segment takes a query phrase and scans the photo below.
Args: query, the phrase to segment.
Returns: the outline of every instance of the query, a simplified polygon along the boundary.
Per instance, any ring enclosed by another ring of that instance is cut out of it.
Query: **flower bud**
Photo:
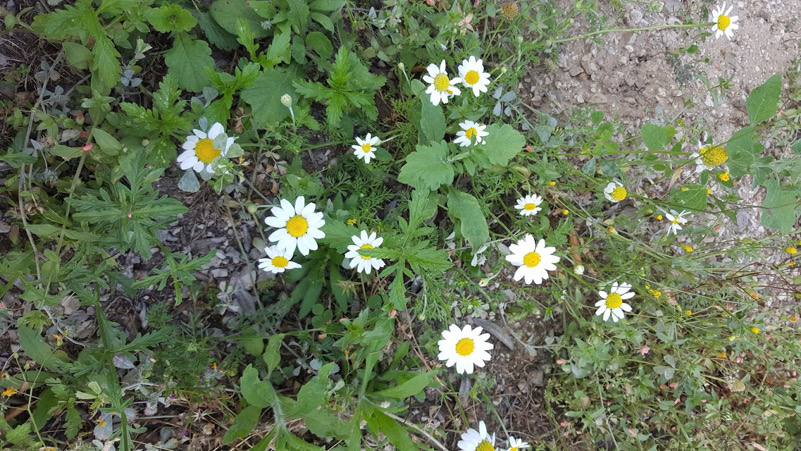
[[[281,96],[280,100],[283,105],[288,108],[292,105],[292,99],[290,95],[289,94],[285,94]]]

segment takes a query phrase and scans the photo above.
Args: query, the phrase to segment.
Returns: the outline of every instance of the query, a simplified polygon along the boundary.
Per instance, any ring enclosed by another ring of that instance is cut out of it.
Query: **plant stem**
[[[580,35],[567,38],[547,41],[551,44],[559,44],[587,38],[598,35],[613,33],[619,33],[645,31],[671,29],[684,29],[705,27],[715,25],[711,23],[672,24],[658,25],[646,27],[622,28],[613,28],[600,30]]]

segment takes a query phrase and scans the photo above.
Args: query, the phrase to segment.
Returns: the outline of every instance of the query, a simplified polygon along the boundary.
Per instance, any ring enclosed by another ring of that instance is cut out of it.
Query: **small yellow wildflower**
[[[724,352],[722,352],[717,354],[718,356],[725,359],[726,357],[727,359],[727,354]]]
[[[792,316],[788,319],[792,322],[796,322],[798,321],[798,317],[796,316]]]
[[[691,316],[693,312],[692,311],[688,309],[687,311],[686,309],[684,313],[688,316]]]
[[[216,370],[217,368],[217,362],[213,362],[212,367],[213,370]]]
[[[786,252],[792,255],[794,255],[798,252],[796,247],[789,247],[785,249]]]
[[[564,209],[560,212],[564,215],[568,215],[569,214],[569,210],[565,209]]]
[[[760,328],[753,326],[755,327],[751,327],[751,332],[755,334],[759,334],[760,332]]]
[[[7,387],[2,393],[1,396],[4,397],[9,397],[19,392],[17,390],[11,387]]]
[[[661,297],[662,293],[660,291],[656,290],[649,290],[652,295],[656,298],[657,298]]]
[[[688,253],[694,252],[692,246],[686,245],[681,245],[682,248]]]
[[[659,214],[655,216],[656,219],[660,221],[664,218],[663,217],[661,214]]]
[[[609,233],[612,234],[616,234],[617,232],[615,228],[613,227],[609,227],[608,230]]]
[[[347,220],[347,224],[350,225],[355,225],[357,223],[357,219],[355,218],[351,218]]]
[[[732,335],[728,338],[730,342],[731,341],[734,341],[736,338],[736,336]]]
[[[556,182],[555,181],[551,181],[547,183],[551,186],[555,186],[556,184]]]
[[[707,189],[706,192],[708,195],[711,194],[712,194],[712,190],[711,189]]]
[[[726,172],[725,172],[718,174],[718,177],[721,181],[726,182],[730,181],[730,176],[728,171]]]

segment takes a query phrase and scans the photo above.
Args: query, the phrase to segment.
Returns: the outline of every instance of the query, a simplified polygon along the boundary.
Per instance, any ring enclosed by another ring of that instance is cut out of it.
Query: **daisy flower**
[[[294,253],[281,250],[276,246],[271,246],[264,249],[268,257],[259,259],[259,268],[265,271],[275,274],[280,274],[287,270],[301,268],[300,264],[291,261]]]
[[[731,39],[734,30],[738,29],[739,25],[735,23],[739,18],[736,16],[729,16],[733,8],[733,4],[727,10],[725,1],[720,7],[714,9],[711,14],[711,20],[714,24],[711,31],[715,33],[716,39],[725,34],[728,39]]]
[[[533,280],[535,284],[542,284],[543,280],[548,278],[548,271],[556,271],[555,263],[560,262],[560,257],[553,255],[555,251],[555,247],[546,247],[544,239],[540,239],[538,243],[532,235],[528,234],[522,239],[508,248],[512,252],[504,258],[515,266],[519,266],[514,276],[514,280],[518,281],[523,277],[526,284],[530,284]]]
[[[488,73],[484,71],[483,61],[480,59],[476,60],[475,56],[470,56],[468,60],[464,60],[458,67],[458,73],[463,85],[473,90],[474,96],[478,97],[481,92],[487,92],[487,87],[490,81],[490,78]]]
[[[272,216],[265,218],[265,224],[280,229],[273,232],[268,238],[270,242],[277,242],[277,249],[286,251],[289,255],[293,255],[296,247],[303,256],[308,255],[310,251],[318,249],[316,239],[322,239],[326,235],[319,229],[326,223],[323,219],[323,213],[314,211],[315,207],[314,203],[305,204],[305,197],[301,196],[296,199],[294,207],[287,199],[281,199],[281,206],[271,208]]]
[[[609,294],[605,291],[599,291],[598,294],[603,298],[594,305],[598,308],[596,315],[603,315],[603,320],[607,322],[611,315],[613,322],[617,322],[624,317],[624,311],[629,313],[632,309],[631,306],[623,301],[630,299],[634,296],[634,292],[630,292],[632,285],[625,283],[619,284],[614,281]]]
[[[518,200],[515,208],[519,210],[522,216],[532,216],[537,214],[541,209],[540,204],[542,203],[543,199],[539,196],[535,194],[531,194],[519,199]]]
[[[371,159],[375,158],[375,151],[374,153],[375,146],[381,145],[381,140],[376,136],[372,136],[369,132],[364,139],[356,137],[357,145],[351,145],[354,151],[354,155],[364,160],[366,164],[369,164]]]
[[[377,270],[385,265],[384,261],[381,259],[359,255],[359,249],[371,249],[379,247],[383,243],[383,238],[377,238],[375,231],[368,236],[366,231],[361,231],[360,236],[352,236],[352,240],[354,244],[347,247],[348,251],[344,256],[350,260],[349,268],[357,268],[357,272],[363,272],[370,274],[373,268]]]
[[[682,226],[689,221],[683,216],[690,214],[686,211],[682,211],[681,213],[678,213],[674,210],[670,210],[670,213],[666,213],[665,215],[667,219],[670,223],[668,227],[668,234],[672,233],[677,235],[677,231],[682,229]]]
[[[612,202],[617,203],[627,198],[627,191],[621,183],[617,181],[613,181],[608,184],[604,190],[604,194],[607,199]]]
[[[438,359],[446,361],[445,364],[448,368],[455,364],[457,373],[464,373],[473,374],[474,366],[483,367],[487,361],[491,358],[487,351],[493,349],[493,345],[488,342],[489,334],[480,334],[483,330],[480,326],[474,329],[469,325],[465,325],[463,329],[459,329],[456,325],[450,325],[448,330],[442,332],[443,339],[438,341],[439,352]]]
[[[207,132],[202,130],[194,129],[193,134],[188,136],[182,146],[184,150],[177,158],[177,162],[179,163],[182,170],[192,169],[196,172],[201,173],[205,172],[210,175],[215,172],[217,159],[226,157],[229,149],[234,142],[235,138],[225,136],[223,126],[219,123],[214,123]]]
[[[484,137],[489,135],[486,131],[486,125],[484,125],[468,120],[459,124],[462,130],[457,132],[457,139],[453,142],[463,147],[467,147],[473,144],[473,138],[475,138],[475,144],[481,144],[485,143]]]
[[[695,158],[696,168],[696,173],[702,172],[704,170],[709,170],[711,171],[725,163],[728,159],[727,152],[723,146],[712,145],[704,146],[704,144],[699,141],[699,151],[692,154],[690,158]]]
[[[463,81],[459,78],[450,79],[447,74],[446,69],[446,64],[443,59],[439,67],[435,64],[431,64],[427,67],[428,75],[423,77],[423,81],[430,84],[425,94],[430,94],[430,99],[433,105],[437,105],[441,102],[444,104],[448,102],[449,98],[460,94],[462,92],[455,85]]]
[[[531,446],[528,443],[510,436],[508,440],[508,447],[507,451],[519,451],[526,448],[528,448]]]
[[[479,431],[471,428],[466,432],[461,435],[461,439],[457,444],[460,451],[495,451],[494,446],[495,434],[490,435],[488,432],[484,421],[479,421]]]

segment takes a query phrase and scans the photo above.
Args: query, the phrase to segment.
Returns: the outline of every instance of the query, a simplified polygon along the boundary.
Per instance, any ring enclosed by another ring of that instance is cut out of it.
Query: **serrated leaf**
[[[236,35],[236,20],[243,19],[247,21],[251,31],[255,34],[257,38],[263,38],[269,36],[270,32],[261,25],[263,20],[248,4],[248,0],[217,0],[210,6],[209,11],[213,19],[226,31],[232,35]]]
[[[406,158],[406,164],[402,167],[397,180],[418,189],[432,191],[436,190],[442,185],[448,185],[452,183],[454,176],[453,166],[447,159],[449,149],[446,141],[440,141],[429,146],[418,146],[416,151],[409,154]]]
[[[20,445],[24,443],[29,440],[29,436],[32,430],[32,423],[28,422],[15,427],[7,432],[5,436],[5,440],[12,445]]]
[[[525,145],[525,137],[511,126],[507,124],[499,125],[493,124],[486,127],[486,131],[488,134],[485,138],[485,143],[480,146],[482,154],[484,154],[491,164],[502,166],[508,165],[509,161],[517,155],[522,150]]]
[[[210,43],[221,50],[230,51],[236,50],[239,46],[235,36],[224,29],[213,19],[209,13],[197,13],[195,16],[198,23],[208,39]]]
[[[211,56],[211,50],[206,42],[201,40],[196,40],[184,33],[179,33],[174,40],[173,47],[164,54],[165,63],[168,67],[169,73],[175,76],[179,86],[187,91],[198,92],[210,84],[209,78],[206,72],[206,68],[214,68],[214,60]]]
[[[62,46],[66,58],[70,65],[79,69],[88,69],[93,61],[92,51],[85,46],[74,42],[63,42]]]
[[[458,220],[460,228],[460,232],[471,245],[474,251],[478,249],[485,244],[489,237],[488,225],[477,199],[471,195],[457,190],[451,190],[448,194],[448,199],[447,203],[449,215]]]
[[[784,189],[778,180],[770,179],[765,185],[767,190],[765,198],[762,205],[763,208],[761,221],[764,226],[775,229],[782,233],[788,233],[792,230],[796,220],[796,215],[795,211],[799,206],[797,190],[792,190]]]
[[[278,123],[289,116],[289,110],[280,101],[281,95],[290,94],[293,98],[297,95],[293,86],[294,73],[286,69],[274,68],[263,72],[255,82],[250,87],[243,90],[241,96],[251,107],[254,120],[259,127]]]
[[[102,90],[106,93],[119,82],[119,78],[122,71],[118,59],[120,55],[116,49],[112,41],[104,35],[100,36],[95,36],[95,43],[92,50],[93,62],[91,67],[92,71],[106,89]]]
[[[156,31],[163,33],[176,32],[185,32],[194,28],[197,23],[195,19],[189,11],[176,4],[163,5],[158,8],[152,8],[146,11],[144,15],[146,20],[151,23]]]
[[[780,74],[775,74],[762,85],[754,89],[749,95],[746,102],[746,106],[748,113],[749,121],[751,125],[756,125],[774,116],[778,110],[778,103],[780,99],[782,79]]]

